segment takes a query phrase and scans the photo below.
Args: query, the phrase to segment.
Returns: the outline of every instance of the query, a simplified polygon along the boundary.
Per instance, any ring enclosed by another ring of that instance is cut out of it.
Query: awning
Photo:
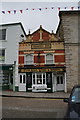
[[[0,70],[12,70],[13,69],[13,65],[12,64],[10,65],[0,65]]]

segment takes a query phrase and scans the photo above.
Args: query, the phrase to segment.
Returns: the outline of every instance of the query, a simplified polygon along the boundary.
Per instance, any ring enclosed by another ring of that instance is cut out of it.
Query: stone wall
[[[66,85],[67,87],[67,91],[70,91],[74,85],[78,84],[79,82],[80,75],[79,68],[80,70],[79,65],[80,65],[79,62],[80,64],[79,59],[80,61],[79,56],[79,52],[80,54],[79,47],[79,42],[80,44],[79,37],[79,33],[78,35],[79,31],[79,25],[80,11],[60,11],[59,15],[61,20],[61,24],[63,27],[62,26],[63,30],[64,41],[65,49],[65,53],[66,69],[66,81],[67,85]]]

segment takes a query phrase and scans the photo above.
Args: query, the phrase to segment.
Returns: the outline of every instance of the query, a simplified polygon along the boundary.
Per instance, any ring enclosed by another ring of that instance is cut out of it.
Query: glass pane
[[[20,75],[20,83],[22,83],[22,75]]]
[[[25,83],[25,75],[23,75],[23,83]]]
[[[57,76],[57,84],[60,84],[59,80],[59,76]]]
[[[61,78],[61,84],[63,84],[63,76],[59,77]]]
[[[0,40],[5,40],[6,34],[6,29],[2,29],[1,31],[0,29]]]

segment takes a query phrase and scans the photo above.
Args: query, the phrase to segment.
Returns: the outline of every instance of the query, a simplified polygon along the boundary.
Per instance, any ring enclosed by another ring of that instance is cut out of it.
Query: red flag
[[[23,11],[24,10],[20,10],[21,14]]]
[[[31,10],[36,10],[34,8]]]
[[[11,12],[12,11],[8,11],[9,15]]]
[[[75,7],[71,7],[72,11],[74,8]]]
[[[60,10],[60,7],[58,7],[58,10]]]

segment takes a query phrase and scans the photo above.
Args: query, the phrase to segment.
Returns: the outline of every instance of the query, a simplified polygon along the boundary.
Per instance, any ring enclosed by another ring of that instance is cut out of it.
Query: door
[[[56,77],[56,91],[63,91],[64,89],[64,76],[63,75],[59,75],[57,76]]]
[[[19,77],[19,91],[26,91],[26,74],[20,74]]]

